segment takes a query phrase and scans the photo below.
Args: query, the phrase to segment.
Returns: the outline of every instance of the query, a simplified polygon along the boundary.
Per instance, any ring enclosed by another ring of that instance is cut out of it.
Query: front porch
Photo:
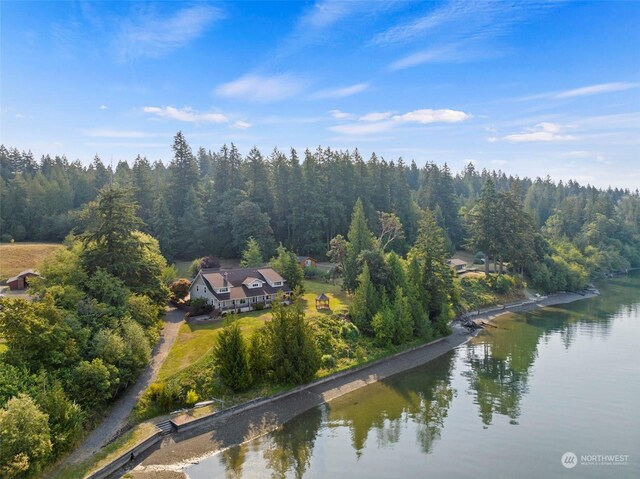
[[[272,302],[276,299],[277,294],[273,294],[269,295],[263,295],[247,298],[233,299],[221,301],[219,302],[217,307],[214,307],[214,311],[224,315],[234,312],[238,312],[239,313],[268,308],[270,307]],[[285,304],[290,304],[291,300],[290,293],[282,293],[282,302]]]

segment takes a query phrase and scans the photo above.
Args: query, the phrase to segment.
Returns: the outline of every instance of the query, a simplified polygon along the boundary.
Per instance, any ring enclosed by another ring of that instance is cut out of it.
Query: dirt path
[[[85,460],[102,447],[120,431],[126,426],[128,417],[141,395],[155,379],[173,344],[178,335],[179,329],[183,319],[184,313],[178,309],[172,308],[166,314],[164,320],[164,327],[160,341],[153,350],[150,364],[139,377],[137,382],[126,390],[123,396],[121,396],[98,427],[91,432],[82,445],[77,448],[66,460],[67,464],[75,463]]]

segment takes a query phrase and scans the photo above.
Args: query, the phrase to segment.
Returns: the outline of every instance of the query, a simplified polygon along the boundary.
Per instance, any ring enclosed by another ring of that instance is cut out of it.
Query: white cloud
[[[549,142],[573,140],[577,138],[571,135],[561,134],[562,127],[561,125],[549,122],[541,122],[533,127],[527,128],[527,132],[523,133],[513,134],[505,136],[504,139],[511,142]]]
[[[15,118],[22,119],[27,117],[24,114],[20,113],[16,113],[15,116]]]
[[[596,84],[578,88],[560,91],[547,92],[518,98],[518,100],[525,101],[543,99],[562,99],[594,95],[619,91],[623,91],[640,87],[640,83],[624,82],[612,82],[608,83]]]
[[[490,136],[492,137],[487,137],[487,142],[492,143],[494,143],[498,141],[498,138],[494,136]]]
[[[342,2],[329,0],[325,1],[316,2],[311,10],[307,14],[303,15],[299,21],[299,29],[324,29],[329,27],[340,21],[353,13],[358,7],[357,2]]]
[[[640,83],[618,82],[613,82],[609,83],[597,84],[579,88],[563,91],[553,95],[554,98],[567,98],[613,92],[626,90],[639,87]]]
[[[242,120],[236,120],[231,126],[231,128],[244,130],[249,128],[253,125],[252,124],[246,121]]]
[[[393,115],[393,112],[372,112],[364,115],[358,118],[358,122],[333,126],[329,128],[332,131],[347,135],[368,135],[390,130],[402,124],[413,123],[421,124],[440,123],[456,123],[470,119],[471,115],[461,111],[446,109],[432,110],[434,109],[420,109],[401,114]]]
[[[274,102],[295,96],[305,88],[306,81],[290,74],[283,74],[271,76],[266,76],[254,74],[247,74],[233,81],[218,86],[214,91],[217,95],[228,98],[233,98],[264,103]]]
[[[106,110],[109,108],[105,105],[102,105],[98,108],[101,110]]]
[[[84,136],[98,138],[146,138],[156,136],[158,136],[153,134],[135,130],[122,130],[107,128],[96,128],[92,129],[83,130],[82,132]]]
[[[171,16],[161,17],[154,11],[147,9],[129,17],[121,22],[118,32],[114,41],[117,55],[122,61],[144,57],[156,58],[181,48],[200,36],[214,21],[222,18],[222,11],[218,8],[208,5],[200,4],[181,9]]]
[[[508,163],[509,162],[505,160],[501,160],[495,159],[496,160],[491,160],[491,163],[495,165],[504,165]]]
[[[165,107],[156,107],[148,106],[143,108],[144,112],[153,114],[161,118],[171,119],[185,122],[198,123],[224,123],[228,122],[228,118],[224,114],[218,113],[195,113],[189,106],[182,109],[169,106]]]
[[[370,85],[367,83],[359,83],[352,85],[348,86],[334,89],[324,90],[316,92],[312,97],[321,99],[320,98],[324,99],[329,98],[342,98],[350,96],[356,94],[360,93],[368,89]]]
[[[394,127],[395,123],[391,121],[384,122],[362,123],[357,123],[338,125],[330,127],[329,130],[338,133],[351,136],[358,135],[368,135],[387,131]]]
[[[340,120],[351,120],[355,118],[356,117],[352,114],[335,109],[334,110],[330,110],[329,112],[333,118]]]
[[[360,121],[364,121],[371,122],[387,120],[391,118],[392,114],[392,112],[372,112],[358,118]]]
[[[413,122],[423,124],[436,123],[434,122],[454,123],[461,122],[470,119],[470,115],[462,111],[447,109],[440,109],[436,110],[428,109],[419,109],[400,115],[394,115],[392,120],[404,122]]]
[[[532,16],[548,8],[552,8],[552,4],[539,4],[528,2],[505,1],[501,2],[486,1],[452,0],[433,7],[433,3],[421,3],[428,6],[429,10],[422,14],[418,13],[410,20],[396,25],[376,35],[372,40],[372,44],[379,45],[418,43],[422,46],[421,50],[401,58],[390,65],[391,71],[434,62],[449,62],[476,61],[505,54],[509,49],[496,44],[495,40],[510,33],[516,25],[522,23]]]

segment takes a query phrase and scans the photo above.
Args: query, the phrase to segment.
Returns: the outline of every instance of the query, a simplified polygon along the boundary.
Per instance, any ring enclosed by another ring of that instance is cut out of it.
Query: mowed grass
[[[0,281],[4,281],[24,270],[37,268],[42,262],[53,254],[58,249],[63,247],[58,243],[20,243],[8,244],[4,243],[0,245]]]
[[[178,337],[175,341],[169,353],[158,374],[157,381],[163,381],[177,374],[182,370],[201,359],[210,353],[224,324],[224,320],[220,319],[204,324],[192,324],[186,323],[181,326]],[[239,326],[247,338],[251,336],[255,330],[263,326],[266,319],[270,317],[270,313],[263,311],[255,311],[250,313],[242,314],[238,321]]]
[[[219,334],[224,324],[223,320],[212,321],[205,323],[182,324],[179,334],[158,374],[158,381],[163,381],[170,378],[191,365],[197,362],[209,354],[216,343]],[[316,296],[322,292],[329,296],[331,311],[337,313],[347,308],[350,301],[348,297],[341,291],[339,286],[320,282],[306,280],[305,285],[305,293],[304,298],[306,314],[316,313],[315,302]],[[249,339],[254,332],[265,324],[267,320],[271,318],[271,313],[269,309],[261,311],[255,311],[239,314],[238,323],[245,338]],[[324,314],[329,314],[329,311],[321,310]]]

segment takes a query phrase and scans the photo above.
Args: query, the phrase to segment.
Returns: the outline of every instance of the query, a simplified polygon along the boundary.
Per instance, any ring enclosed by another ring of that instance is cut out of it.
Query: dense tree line
[[[0,335],[6,342],[7,350],[0,357],[0,476],[8,478],[31,477],[74,446],[87,426],[92,424],[123,389],[133,382],[150,360],[151,348],[159,338],[159,320],[168,296],[167,284],[172,278],[172,272],[161,254],[157,241],[136,229],[141,223],[135,214],[135,204],[125,190],[108,186],[99,191],[97,201],[89,201],[81,211],[78,234],[67,237],[64,248],[42,266],[43,279],[31,285],[36,297],[33,301],[9,298],[0,300]]]
[[[174,138],[173,157],[167,165],[138,156],[131,165],[123,160],[113,167],[104,165],[97,155],[89,166],[60,157],[43,156],[37,163],[31,154],[0,146],[0,231],[3,240],[61,240],[80,220],[74,212],[96,197],[98,190],[110,182],[133,189],[142,230],[158,239],[163,254],[170,259],[191,259],[204,256],[239,257],[251,237],[257,242],[264,258],[272,257],[275,247],[281,242],[288,250],[323,258],[337,235],[347,236],[352,208],[360,198],[368,227],[377,235],[385,228],[379,221],[379,214],[394,214],[405,233],[391,242],[390,249],[405,255],[416,241],[422,210],[429,209],[444,232],[447,251],[464,246],[480,250],[499,263],[527,273],[546,290],[557,288],[568,281],[552,277],[576,258],[572,248],[577,248],[587,276],[640,265],[640,205],[639,193],[620,189],[601,190],[572,181],[555,183],[548,179],[522,179],[497,171],[477,170],[471,163],[455,176],[448,167],[429,163],[420,169],[414,162],[388,161],[373,154],[367,161],[358,152],[323,149],[283,152],[275,150],[266,156],[255,147],[243,157],[233,144],[214,152],[200,147],[195,154],[180,132]],[[485,237],[480,239],[479,218],[483,218]],[[489,181],[494,191],[487,190]]]

